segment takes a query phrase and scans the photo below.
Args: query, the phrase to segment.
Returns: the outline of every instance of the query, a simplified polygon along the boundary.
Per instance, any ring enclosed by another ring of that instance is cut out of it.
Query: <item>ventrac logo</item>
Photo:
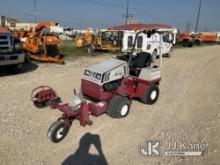
[[[123,75],[123,73],[121,72],[115,72],[113,75],[113,77],[118,77]]]

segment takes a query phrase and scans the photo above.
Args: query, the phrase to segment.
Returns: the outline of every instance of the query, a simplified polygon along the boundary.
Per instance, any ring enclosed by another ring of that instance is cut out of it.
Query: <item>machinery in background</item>
[[[177,43],[179,43],[183,45],[183,47],[192,47],[194,43],[194,39],[193,41],[194,37],[194,33],[184,32],[179,32],[177,35]]]
[[[89,31],[82,35],[79,35],[76,37],[75,44],[76,47],[79,48],[87,47],[88,49],[88,53],[92,53],[94,51],[106,51],[115,52],[121,50],[123,34],[123,31],[109,30],[97,30],[97,31],[94,36],[93,33]]]
[[[36,26],[31,28],[30,32],[27,33],[25,37],[27,38],[24,41],[23,46],[25,50],[29,55],[31,59],[38,61],[47,62],[53,62],[57,63],[62,64],[65,62],[59,53],[60,40],[58,36],[54,33],[51,33],[50,30],[48,30],[49,27],[53,26],[58,26],[58,23],[54,22],[43,22],[36,25]]]
[[[24,62],[25,62],[25,54],[24,54],[21,41],[12,34],[8,29],[2,28],[0,26],[0,66],[4,66],[8,68],[12,73],[18,73],[22,70]]]
[[[88,52],[90,53],[94,51],[95,50],[102,51],[106,51],[115,52],[121,50],[122,44],[122,40],[124,32],[123,31],[109,30],[98,30],[95,36],[95,38],[91,46],[88,47]]]
[[[169,57],[171,57],[170,56],[172,52],[172,48],[176,41],[176,39],[177,29],[173,28],[170,28],[166,29],[159,29],[156,31],[164,31],[162,38],[161,40],[160,35],[159,33],[155,33],[151,35],[150,35],[143,33],[139,35],[135,44],[135,51],[140,52],[146,52],[151,54],[152,56],[152,60],[155,61],[158,56],[159,58],[160,53]],[[133,47],[133,43],[136,35],[138,32],[139,31],[125,31],[124,34],[122,48],[122,52],[127,53],[127,52],[131,52]],[[160,51],[160,46],[162,46],[161,52]]]
[[[85,34],[80,34],[76,36],[75,42],[75,46],[78,48],[82,48],[86,46],[91,46],[93,42],[94,38],[94,36],[92,32],[90,31],[86,31]]]
[[[203,43],[212,44],[216,44],[220,42],[220,33],[216,32],[202,32],[196,33],[196,34],[192,32],[193,33],[184,32],[180,32],[179,34],[178,32],[177,39],[177,43],[179,43],[183,45],[185,47],[191,47],[195,44],[196,45],[201,45]]]
[[[212,32],[205,32],[203,33],[197,33],[195,39],[195,44],[199,45],[203,43],[217,44],[215,43],[219,42],[219,40],[218,33]]]

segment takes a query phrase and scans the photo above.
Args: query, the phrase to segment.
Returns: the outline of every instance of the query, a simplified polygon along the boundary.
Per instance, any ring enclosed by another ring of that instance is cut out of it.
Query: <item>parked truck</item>
[[[22,44],[20,40],[12,35],[12,34],[8,29],[0,27],[0,67],[2,67],[3,66],[8,68],[9,70],[10,71],[14,73],[18,73],[22,70],[25,59],[25,54],[23,53]]]
[[[157,33],[154,34],[149,36],[147,34],[143,34],[139,35],[137,39],[136,38],[136,43],[133,42],[135,42],[134,39],[137,32],[138,31],[125,31],[124,34],[122,48],[122,52],[126,53],[127,52],[131,52],[133,47],[133,44],[135,44],[135,47],[136,51],[141,52],[146,52],[151,54],[152,56],[152,61],[156,61],[155,60],[159,55],[161,50],[162,55],[165,55],[170,56],[172,52],[171,47],[175,44],[176,40],[176,38],[177,30],[173,28],[170,29],[158,29],[158,31],[170,31],[170,33],[163,33],[162,38],[159,37],[161,36]],[[162,49],[160,49],[160,45],[162,45]]]

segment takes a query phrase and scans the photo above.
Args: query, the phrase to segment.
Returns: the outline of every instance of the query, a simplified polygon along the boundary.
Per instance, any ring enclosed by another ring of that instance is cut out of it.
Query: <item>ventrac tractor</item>
[[[144,52],[136,53],[134,47],[139,35],[143,33],[150,35],[157,33],[162,37],[163,32],[155,30],[147,31],[144,30],[137,33],[133,45],[133,49],[130,53],[117,56],[116,57],[97,64],[92,65],[85,70],[81,80],[81,89],[78,95],[74,89],[75,95],[70,103],[62,103],[61,98],[57,96],[56,92],[48,86],[42,86],[35,88],[32,92],[32,100],[35,106],[41,108],[48,105],[53,109],[58,108],[63,114],[60,118],[52,124],[48,131],[48,136],[51,140],[51,141],[56,143],[61,141],[67,134],[74,120],[78,120],[81,126],[92,125],[92,122],[89,117],[90,115],[99,116],[105,113],[114,118],[124,118],[129,114],[131,106],[132,99],[136,99],[146,104],[152,105],[158,100],[159,94],[159,83],[161,79],[161,67],[151,65],[151,54]],[[162,63],[162,54],[160,57]]]

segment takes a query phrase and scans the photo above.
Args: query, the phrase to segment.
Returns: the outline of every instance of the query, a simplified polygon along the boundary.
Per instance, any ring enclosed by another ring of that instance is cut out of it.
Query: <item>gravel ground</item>
[[[91,117],[94,122],[93,126],[81,127],[78,122],[74,122],[67,137],[61,142],[57,144],[52,143],[47,137],[47,131],[49,126],[62,114],[56,110],[52,110],[48,108],[42,109],[35,108],[30,100],[30,94],[33,88],[43,84],[48,85],[54,88],[64,101],[69,101],[73,94],[73,88],[79,89],[81,76],[85,67],[92,64],[111,57],[109,56],[81,58],[75,61],[67,61],[67,65],[45,64],[39,64],[38,67],[29,65],[25,68],[31,68],[31,71],[14,76],[1,73],[0,82],[0,127],[1,131],[0,142],[0,164],[3,165],[57,165],[61,164],[65,165],[80,164],[110,164],[114,165],[129,164],[143,165],[152,164],[160,165],[185,164],[198,164],[217,165],[220,161],[220,144],[219,140],[220,134],[220,68],[220,46],[205,47],[186,49],[176,49],[172,58],[164,58],[162,80],[160,86],[160,97],[157,103],[151,106],[143,104],[137,101],[133,101],[131,112],[127,118],[117,120],[104,115],[97,118]],[[206,143],[208,150],[203,156],[195,157],[168,157],[163,155],[159,157],[150,157],[141,155],[137,147],[145,144],[145,140],[159,140],[163,143],[170,141],[180,141],[190,143]]]

